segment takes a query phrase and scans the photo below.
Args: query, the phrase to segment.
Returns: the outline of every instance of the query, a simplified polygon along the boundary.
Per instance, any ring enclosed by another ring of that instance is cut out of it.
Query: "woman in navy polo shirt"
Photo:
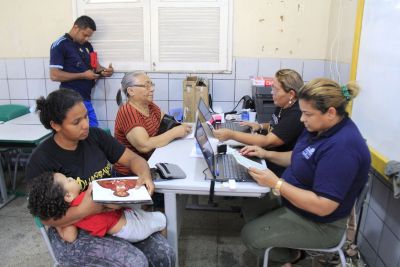
[[[356,97],[359,91],[358,84],[351,82],[343,87],[331,80],[322,78],[313,80],[304,85],[299,92],[299,103],[302,114],[301,119],[306,129],[298,139],[293,151],[287,152],[267,151],[255,146],[249,146],[242,149],[241,153],[269,159],[268,160],[287,167],[281,179],[268,169],[263,171],[252,168],[248,171],[259,185],[272,188],[273,194],[281,196],[281,204],[272,201],[253,214],[255,218],[246,224],[242,230],[242,238],[246,246],[255,253],[261,256],[267,247],[278,247],[270,252],[271,261],[285,263],[287,267],[302,255],[297,251],[284,248],[291,247],[328,248],[338,244],[346,228],[346,223],[356,199],[366,182],[371,161],[369,151],[365,141],[354,122],[349,118],[345,109],[349,102]]]

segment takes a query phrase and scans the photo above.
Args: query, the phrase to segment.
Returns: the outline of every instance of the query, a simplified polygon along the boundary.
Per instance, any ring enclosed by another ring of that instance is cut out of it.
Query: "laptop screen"
[[[215,159],[214,152],[212,148],[211,144],[208,139],[205,131],[199,119],[198,119],[196,124],[196,128],[195,133],[194,135],[199,145],[200,149],[207,164],[212,174],[214,179],[215,179],[215,170],[214,166]]]
[[[207,106],[202,98],[200,98],[199,101],[198,105],[198,109],[203,116],[205,120],[211,122],[212,124],[212,115]]]

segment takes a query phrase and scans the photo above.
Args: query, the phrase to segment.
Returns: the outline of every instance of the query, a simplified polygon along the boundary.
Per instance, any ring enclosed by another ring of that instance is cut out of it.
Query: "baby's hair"
[[[58,219],[64,216],[71,205],[63,199],[66,193],[63,187],[59,183],[55,183],[54,178],[54,172],[45,172],[38,176],[33,179],[30,190],[28,200],[28,208],[30,212],[33,216],[38,216],[42,220],[54,219]]]

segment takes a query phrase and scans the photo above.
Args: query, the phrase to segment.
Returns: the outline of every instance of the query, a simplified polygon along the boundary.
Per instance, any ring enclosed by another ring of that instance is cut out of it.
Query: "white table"
[[[165,181],[155,182],[156,192],[164,193],[165,211],[167,219],[167,239],[176,252],[177,262],[176,266],[178,266],[178,241],[182,217],[182,213],[186,205],[188,195],[209,195],[210,184],[210,180],[205,180],[203,172],[208,166],[203,158],[198,158],[190,157],[191,150],[195,144],[195,139],[184,139],[174,141],[166,146],[155,150],[149,161],[150,167],[154,167],[156,163],[162,162],[173,163],[181,167],[187,175],[187,179],[176,179]],[[223,187],[222,184],[217,182],[215,185],[215,195],[226,196],[260,197],[269,192],[269,188],[259,186],[255,183],[247,182],[236,183],[236,189],[229,189],[229,187]]]
[[[32,125],[42,125],[39,118],[39,116],[36,112],[34,113],[28,113],[26,114],[5,122],[5,124],[13,124]]]
[[[10,121],[0,125],[0,148],[15,148],[32,147],[36,147],[40,142],[46,138],[51,134],[51,130],[45,129],[42,125],[32,124],[34,125],[24,124],[14,124]],[[4,176],[4,172],[2,167],[0,167],[0,191],[2,199],[2,202],[0,202],[0,209],[16,196],[8,196]]]

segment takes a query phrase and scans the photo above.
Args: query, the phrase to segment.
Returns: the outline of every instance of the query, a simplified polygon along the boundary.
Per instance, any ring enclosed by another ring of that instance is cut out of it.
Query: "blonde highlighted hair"
[[[346,114],[346,108],[349,102],[357,96],[360,90],[359,85],[353,81],[343,86],[341,86],[336,82],[332,80],[324,78],[317,78],[306,83],[299,91],[298,98],[308,101],[312,101],[315,108],[323,113],[325,113],[330,107],[334,107],[339,115],[343,115]]]
[[[303,80],[300,74],[294,70],[290,69],[279,69],[275,74],[275,76],[278,81],[281,85],[285,92],[287,93],[292,90],[295,91],[297,97],[298,92],[300,89],[304,84]]]

